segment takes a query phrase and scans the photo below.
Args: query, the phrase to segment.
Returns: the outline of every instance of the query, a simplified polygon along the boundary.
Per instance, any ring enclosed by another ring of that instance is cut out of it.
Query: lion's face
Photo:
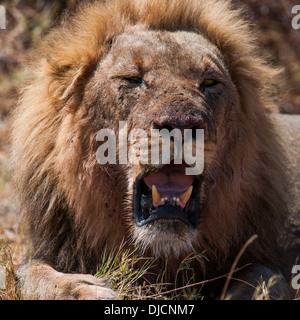
[[[149,149],[152,129],[166,129],[170,131],[176,128],[183,133],[185,129],[192,129],[193,141],[195,145],[196,129],[204,129],[204,171],[199,175],[186,175],[187,163],[175,164],[171,154],[170,164],[154,163],[132,163],[107,165],[107,169],[121,174],[120,184],[127,186],[127,192],[119,197],[120,201],[128,201],[125,220],[129,221],[131,237],[144,249],[151,248],[156,255],[172,253],[176,255],[192,250],[201,237],[201,230],[205,230],[205,210],[206,198],[205,185],[217,154],[222,152],[222,140],[219,139],[220,133],[225,131],[227,125],[225,120],[239,104],[236,88],[233,84],[221,55],[216,48],[200,35],[190,32],[162,32],[148,31],[136,27],[116,37],[112,43],[109,51],[99,63],[96,71],[88,86],[94,90],[86,90],[85,103],[88,107],[97,108],[98,115],[94,127],[98,130],[105,128],[113,129],[118,137],[119,121],[127,121],[127,134],[134,129],[141,129],[147,132],[149,139],[146,144]],[[128,148],[138,140],[128,143]]]

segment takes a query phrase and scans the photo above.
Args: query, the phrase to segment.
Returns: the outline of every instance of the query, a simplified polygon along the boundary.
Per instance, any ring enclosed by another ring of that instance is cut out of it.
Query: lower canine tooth
[[[156,204],[160,203],[161,199],[159,192],[158,193],[157,189],[155,185],[152,185],[152,194],[153,202]]]
[[[187,203],[191,196],[193,188],[192,184],[187,190],[187,191],[182,194],[180,198],[181,202],[185,205]]]

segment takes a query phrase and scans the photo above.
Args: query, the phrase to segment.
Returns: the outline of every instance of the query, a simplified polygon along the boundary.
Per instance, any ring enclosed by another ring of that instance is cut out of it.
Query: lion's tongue
[[[144,178],[144,181],[149,188],[151,189],[153,185],[154,185],[159,193],[161,198],[169,198],[167,199],[179,198],[187,190],[188,190],[193,183],[194,177],[189,175],[185,175],[185,166],[167,165],[159,172],[154,173]]]

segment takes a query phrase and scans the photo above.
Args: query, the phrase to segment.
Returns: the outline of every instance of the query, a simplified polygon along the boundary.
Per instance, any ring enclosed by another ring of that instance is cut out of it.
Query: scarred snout
[[[187,129],[202,129],[207,130],[207,125],[208,123],[206,117],[199,114],[195,115],[194,113],[191,114],[187,112],[188,113],[184,114],[172,115],[171,113],[167,115],[164,115],[155,120],[153,126],[156,129],[160,129],[158,130],[165,129],[171,130],[174,129],[178,129],[182,130]]]
[[[167,91],[164,95],[159,97],[152,109],[154,114],[152,127],[155,129],[166,129],[171,132],[174,129],[179,129],[183,133],[185,129],[192,129],[194,134],[197,129],[203,129],[206,138],[211,137],[215,135],[215,125],[213,116],[207,107],[205,103],[199,94],[193,96],[192,93],[187,90],[173,88],[172,92]]]

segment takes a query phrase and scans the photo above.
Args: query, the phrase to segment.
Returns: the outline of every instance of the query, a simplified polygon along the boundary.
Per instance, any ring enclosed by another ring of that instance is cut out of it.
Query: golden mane
[[[68,152],[60,138],[67,135],[65,123],[70,120],[67,115],[78,113],[87,80],[91,77],[99,61],[109,49],[112,39],[133,25],[142,24],[146,30],[164,30],[168,31],[183,30],[201,34],[217,47],[239,92],[241,108],[236,110],[236,116],[224,125],[227,129],[218,138],[222,147],[215,162],[207,172],[207,188],[208,200],[205,219],[208,237],[199,241],[211,261],[217,260],[221,264],[253,234],[259,234],[258,240],[251,245],[244,257],[254,256],[257,262],[267,259],[277,263],[276,239],[286,213],[284,194],[284,178],[280,148],[271,123],[267,116],[269,104],[268,89],[277,71],[270,67],[258,53],[255,37],[248,24],[241,16],[241,10],[232,10],[230,1],[206,0],[114,0],[101,3],[95,2],[83,5],[75,12],[65,16],[57,27],[53,28],[40,45],[35,58],[40,61],[36,63],[34,77],[25,89],[14,115],[12,139],[12,167],[23,224],[31,235],[32,246],[36,251],[37,256],[42,253],[54,259],[59,271],[76,270],[83,273],[91,270],[95,257],[87,265],[84,260],[87,253],[83,244],[87,242],[92,249],[112,242],[111,228],[115,228],[104,213],[100,218],[96,212],[105,212],[105,204],[92,204],[93,194],[102,190],[94,178],[100,174],[98,169],[88,169],[96,166],[96,159],[87,158],[85,170],[80,168],[82,150],[77,146],[77,153],[64,168],[64,153]],[[86,174],[81,185],[77,181],[79,174]],[[83,127],[88,125],[88,118],[80,120]],[[73,234],[64,244],[64,234]],[[75,221],[82,225],[77,231]],[[59,248],[57,241],[63,243]]]

